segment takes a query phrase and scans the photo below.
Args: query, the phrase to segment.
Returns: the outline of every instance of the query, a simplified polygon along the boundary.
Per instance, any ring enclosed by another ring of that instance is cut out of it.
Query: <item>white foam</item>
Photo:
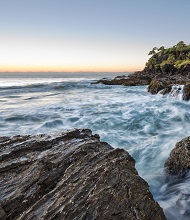
[[[184,85],[180,85],[177,84],[173,85],[170,94],[169,92],[169,97],[174,97],[180,100],[184,99],[183,98],[183,91]]]

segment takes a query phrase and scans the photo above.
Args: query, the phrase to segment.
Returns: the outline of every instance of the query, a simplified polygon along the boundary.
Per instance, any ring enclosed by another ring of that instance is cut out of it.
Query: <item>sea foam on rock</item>
[[[190,100],[190,86],[189,79],[185,78],[178,78],[174,77],[168,78],[157,78],[155,77],[148,86],[147,91],[152,94],[156,94],[159,93],[165,95],[165,94],[169,94],[169,96],[171,96],[179,98],[183,100],[188,101]]]
[[[0,219],[36,220],[39,219],[61,219],[74,220],[85,219],[89,220],[98,219],[147,219],[158,220],[165,219],[163,211],[150,193],[148,184],[139,176],[135,168],[135,161],[124,149],[115,149],[105,142],[100,142],[98,135],[92,135],[91,131],[87,129],[75,129],[67,132],[43,135],[3,137],[0,138],[0,203]]]
[[[133,86],[137,86],[148,85],[147,90],[149,93],[153,94],[157,94],[159,93],[165,95],[165,94],[169,94],[176,97],[180,89],[184,86],[184,90],[180,90],[183,92],[181,96],[182,100],[189,101],[190,99],[190,79],[186,76],[176,76],[178,75],[170,76],[164,76],[161,74],[159,74],[154,77],[142,71],[143,72],[136,72],[127,76],[118,76],[113,79],[102,79],[95,82],[92,82],[92,84],[96,84],[101,83],[105,85],[114,85]],[[176,92],[174,96],[174,89],[174,88],[179,85],[179,86],[178,90],[175,90]]]

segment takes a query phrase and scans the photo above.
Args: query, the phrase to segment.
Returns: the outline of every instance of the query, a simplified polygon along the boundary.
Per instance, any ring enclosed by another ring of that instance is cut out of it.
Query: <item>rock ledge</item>
[[[124,149],[114,149],[108,144],[104,142],[100,142],[98,135],[92,135],[91,131],[87,129],[76,129],[63,133],[58,133],[50,135],[45,135],[4,137],[0,137],[0,219],[7,219],[11,220],[15,219],[22,220],[52,219],[56,220],[61,219],[74,220],[85,219],[89,220],[98,219],[149,219],[156,220],[165,219],[163,211],[154,200],[149,190],[148,184],[139,176],[135,168],[135,161]]]

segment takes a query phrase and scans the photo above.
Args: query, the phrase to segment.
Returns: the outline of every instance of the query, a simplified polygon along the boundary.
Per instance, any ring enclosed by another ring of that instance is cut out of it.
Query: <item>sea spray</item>
[[[154,197],[164,209],[168,219],[176,220],[181,219],[185,220],[190,218],[189,208],[189,191],[190,177],[188,176],[178,184],[172,180],[169,183],[165,181],[164,164],[175,144],[183,138],[190,135],[190,103],[177,98],[170,98],[160,95],[152,95],[148,93],[146,86],[129,87],[125,86],[107,86],[99,84],[91,85],[92,80],[85,78],[81,79],[63,79],[50,78],[46,81],[40,78],[31,80],[27,78],[20,80],[12,78],[7,79],[6,88],[0,85],[0,135],[3,136],[30,134],[49,133],[75,128],[88,128],[100,135],[102,141],[106,141],[114,147],[123,148],[129,152],[136,160],[136,167],[139,173],[149,184]],[[6,77],[2,80],[6,83]],[[23,85],[22,81],[28,82]],[[39,81],[40,87],[36,86]]]
[[[184,85],[180,85],[177,84],[173,85],[170,93],[169,94],[170,97],[174,97],[180,99],[178,100],[183,100],[183,91]]]

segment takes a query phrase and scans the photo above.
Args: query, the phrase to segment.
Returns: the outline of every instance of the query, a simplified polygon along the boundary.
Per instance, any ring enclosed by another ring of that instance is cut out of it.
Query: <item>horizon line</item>
[[[136,70],[132,71],[0,71],[0,73],[129,73],[138,71],[139,70]]]

